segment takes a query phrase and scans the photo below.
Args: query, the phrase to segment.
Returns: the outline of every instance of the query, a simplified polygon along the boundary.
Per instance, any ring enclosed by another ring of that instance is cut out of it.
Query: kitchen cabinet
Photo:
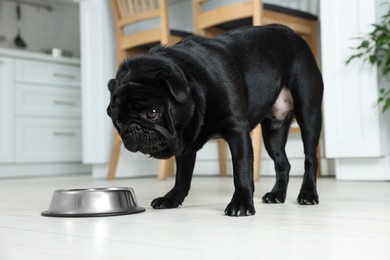
[[[81,123],[80,119],[60,119],[41,117],[16,117],[15,122],[15,134],[17,137],[15,140],[15,162],[19,163],[34,162],[74,162],[81,161],[82,152],[81,141]]]
[[[42,54],[14,50],[0,49],[0,91],[1,105],[0,116],[1,123],[0,134],[0,177],[6,177],[76,173],[83,172],[89,172],[90,168],[82,164],[81,100],[81,80],[79,59],[55,58]]]

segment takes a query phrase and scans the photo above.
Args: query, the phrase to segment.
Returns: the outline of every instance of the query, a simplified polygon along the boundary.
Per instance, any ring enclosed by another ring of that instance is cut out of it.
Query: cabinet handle
[[[53,135],[56,136],[76,136],[76,133],[74,132],[53,132]]]
[[[53,73],[53,76],[59,78],[74,79],[75,79],[77,78],[73,75],[69,74],[57,73]]]
[[[57,100],[53,100],[53,104],[57,105],[72,106],[76,106],[76,103],[75,102],[67,101]]]

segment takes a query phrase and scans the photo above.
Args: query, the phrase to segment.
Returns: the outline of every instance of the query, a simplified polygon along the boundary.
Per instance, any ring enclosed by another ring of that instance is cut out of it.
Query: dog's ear
[[[190,95],[190,90],[188,82],[185,78],[184,74],[181,72],[175,72],[172,70],[162,69],[157,75],[157,79],[163,81],[167,86],[170,92],[173,97],[178,103],[183,104],[187,102]]]
[[[110,79],[108,83],[108,88],[111,93],[113,93],[118,87],[118,80],[116,79]]]

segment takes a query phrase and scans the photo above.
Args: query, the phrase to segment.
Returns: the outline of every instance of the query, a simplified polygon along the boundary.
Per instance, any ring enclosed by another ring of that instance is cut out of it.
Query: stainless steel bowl
[[[140,207],[137,202],[133,188],[92,188],[88,189],[79,189],[57,190],[53,193],[52,199],[48,210],[41,213],[43,216],[58,217],[89,217],[110,216],[130,214],[139,213],[145,211],[145,209]]]

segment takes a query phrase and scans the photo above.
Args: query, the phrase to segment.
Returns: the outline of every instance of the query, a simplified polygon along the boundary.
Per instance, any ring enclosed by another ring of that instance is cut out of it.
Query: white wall
[[[28,45],[26,50],[35,51],[40,51],[43,49],[58,47],[67,50],[72,51],[74,57],[80,57],[79,18],[78,5],[71,0],[23,0],[34,3],[49,4],[53,6],[53,10],[50,12],[45,9],[25,4],[21,4],[21,12],[22,18],[21,25],[22,37]],[[5,39],[0,41],[0,47],[9,48],[17,48],[14,43],[14,39],[17,34],[16,0],[11,2],[2,0],[0,2],[0,38]]]

